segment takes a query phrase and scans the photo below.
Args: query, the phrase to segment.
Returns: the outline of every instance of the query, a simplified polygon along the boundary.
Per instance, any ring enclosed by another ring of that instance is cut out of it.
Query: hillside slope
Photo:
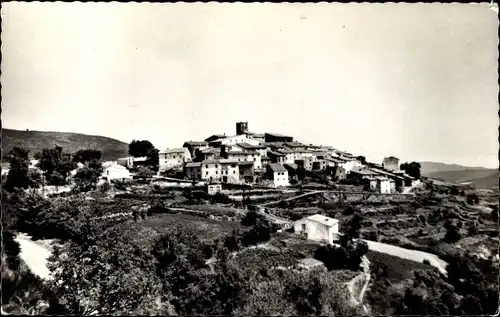
[[[427,176],[431,173],[440,172],[460,171],[471,170],[487,170],[486,168],[480,167],[471,167],[463,166],[455,164],[448,164],[436,162],[423,161],[425,162],[420,162],[422,175]]]
[[[23,131],[8,129],[2,129],[2,149],[3,155],[7,154],[13,147],[17,146],[25,148],[29,150],[31,156],[45,148],[52,148],[57,145],[61,146],[66,153],[73,153],[80,149],[85,149],[90,148],[102,151],[104,160],[112,160],[120,157],[124,157],[128,155],[128,144],[118,140],[101,136],[89,135],[77,133],[59,132],[31,131]]]
[[[498,189],[499,180],[500,174],[498,170],[494,169],[468,169],[470,170],[456,171],[447,171],[435,172],[427,174],[428,177],[454,183],[466,183],[470,182],[475,188],[480,189]]]

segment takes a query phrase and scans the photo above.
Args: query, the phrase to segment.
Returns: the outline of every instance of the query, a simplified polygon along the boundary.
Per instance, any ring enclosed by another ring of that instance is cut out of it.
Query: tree
[[[421,167],[420,163],[416,162],[412,162],[410,163],[405,163],[401,164],[400,169],[405,171],[408,175],[413,177],[417,179],[420,179],[421,175]]]
[[[359,236],[359,232],[362,227],[362,224],[363,218],[360,213],[355,213],[346,224],[346,229],[345,231],[348,236],[352,239],[357,239]]]
[[[494,222],[498,222],[499,206],[494,206],[492,211],[491,214],[491,218]]]
[[[449,226],[448,227],[448,228],[444,238],[444,241],[448,243],[454,243],[460,240],[461,238],[460,231],[459,233],[459,228],[453,225]]]
[[[76,152],[73,156],[73,162],[78,163],[78,162],[83,164],[88,163],[92,161],[100,161],[102,158],[102,152],[98,150],[92,149],[81,149]]]
[[[19,147],[14,147],[9,154],[10,168],[5,185],[7,190],[11,191],[15,188],[19,188],[26,189],[30,185],[29,170],[29,151]]]
[[[155,259],[139,244],[133,239],[124,234],[125,226],[114,226],[101,232],[89,231],[86,241],[81,243],[68,242],[61,249],[56,248],[49,261],[49,268],[54,276],[54,282],[51,283],[62,305],[66,307],[70,314],[87,315],[93,313],[111,315],[151,315],[162,314],[163,310],[157,303],[161,296],[161,281],[155,273]]]
[[[153,171],[146,167],[139,167],[138,172],[137,170],[136,176],[137,178],[145,180],[145,179],[150,178],[154,175]]]
[[[32,169],[34,170],[29,170],[29,174],[28,172],[29,178],[29,187],[32,188],[39,188],[43,183],[43,181],[41,173],[37,170]]]
[[[476,193],[472,193],[472,194],[467,195],[467,197],[466,199],[468,204],[472,205],[474,204],[478,204],[479,202],[479,198],[477,194]]]
[[[63,150],[61,146],[57,146],[52,149],[43,149],[41,153],[37,156],[41,158],[37,166],[44,172],[45,178],[50,185],[62,185],[66,184],[66,180],[71,170],[72,170],[76,167],[76,163],[75,163],[68,157],[63,154]]]
[[[360,162],[365,165],[367,164],[365,156],[357,156],[356,159]]]
[[[144,140],[133,140],[129,145],[129,152],[128,150],[129,155],[133,156],[134,157],[140,157],[149,156],[153,151],[155,149],[153,145],[150,141]]]
[[[73,178],[76,186],[80,191],[85,192],[96,189],[96,187],[102,173],[102,168],[92,168],[87,165],[77,171]]]

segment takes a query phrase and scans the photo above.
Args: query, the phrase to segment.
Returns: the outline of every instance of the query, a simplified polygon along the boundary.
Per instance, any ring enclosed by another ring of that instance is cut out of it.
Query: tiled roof
[[[294,163],[287,163],[283,165],[288,166],[291,168],[295,170],[298,168],[298,165]]]
[[[233,164],[238,163],[238,160],[232,159],[221,159],[220,162],[222,164]]]
[[[284,154],[278,152],[272,151],[268,151],[267,153],[271,155],[278,156],[284,156]]]
[[[185,153],[186,150],[183,148],[173,148],[171,149],[167,149],[160,152],[159,153],[159,154],[163,154],[180,153]]]
[[[363,168],[356,167],[351,170],[351,173],[355,173],[363,175],[376,175],[376,172],[372,171],[368,169],[364,168]]]
[[[322,224],[328,226],[332,226],[338,223],[339,221],[336,219],[335,219],[318,214],[316,214],[305,218]]]
[[[285,172],[287,171],[285,167],[282,164],[278,163],[273,163],[268,165],[274,173],[275,172]]]
[[[191,163],[186,163],[185,167],[199,167],[203,164],[200,162],[189,162]]]
[[[185,145],[192,146],[203,146],[208,144],[208,142],[204,141],[187,141],[184,143],[184,147]]]
[[[258,152],[254,151],[229,151],[226,153],[234,155],[239,155],[244,156],[258,154]]]
[[[304,147],[305,145],[301,143],[296,141],[291,141],[293,142],[285,142],[285,146],[290,147]]]
[[[270,132],[266,133],[265,134],[276,137],[282,137],[291,138],[291,136],[281,134],[275,133],[268,133]]]
[[[205,148],[200,150],[200,152],[205,154],[208,153],[219,153],[220,151],[220,149],[218,148],[214,148],[208,147],[210,148]]]
[[[219,164],[220,162],[219,160],[209,159],[210,160],[206,160],[202,161],[202,164]]]
[[[264,155],[265,156],[261,156],[261,160],[263,161],[266,160],[270,160],[270,158],[268,156]]]
[[[254,162],[250,161],[241,161],[237,162],[238,164],[239,165],[249,165],[253,166],[254,164]]]
[[[250,149],[248,150],[255,149],[265,149],[265,146],[263,145],[253,145],[246,143],[237,143],[236,145],[244,149]]]

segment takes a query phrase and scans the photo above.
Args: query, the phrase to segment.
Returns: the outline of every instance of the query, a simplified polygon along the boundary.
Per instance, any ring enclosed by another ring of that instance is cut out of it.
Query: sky
[[[4,128],[73,132],[107,136],[128,142],[134,139],[147,139],[160,149],[182,146],[185,140],[202,140],[215,133],[234,134],[236,121],[248,121],[250,131],[288,134],[302,142],[333,146],[378,162],[391,155],[410,161],[434,161],[472,166],[498,167],[498,14],[486,4],[295,4],[143,3],[10,3],[2,3],[2,120]]]

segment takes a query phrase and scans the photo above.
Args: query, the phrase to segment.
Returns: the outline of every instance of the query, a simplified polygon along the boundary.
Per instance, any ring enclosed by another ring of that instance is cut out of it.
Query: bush
[[[472,205],[480,203],[479,202],[479,198],[477,194],[475,193],[474,193],[467,195],[467,196],[466,200],[468,204]]]
[[[444,241],[448,243],[454,243],[460,240],[461,239],[461,235],[458,228],[455,226],[450,226],[448,228],[444,238]]]

